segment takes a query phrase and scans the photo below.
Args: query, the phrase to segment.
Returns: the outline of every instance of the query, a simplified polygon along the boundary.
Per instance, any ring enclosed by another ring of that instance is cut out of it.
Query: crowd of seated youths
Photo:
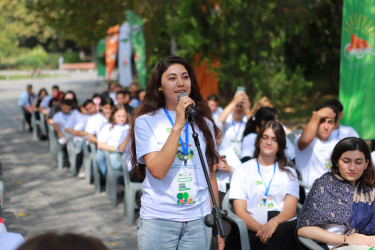
[[[74,92],[70,91],[62,92],[56,84],[52,88],[52,95],[49,95],[47,89],[41,88],[37,96],[33,92],[31,83],[28,85],[25,92],[20,95],[19,104],[31,131],[33,129],[30,118],[33,111],[37,114],[36,118],[40,119],[42,115],[45,119],[45,124],[40,124],[45,129],[40,129],[39,138],[42,140],[48,139],[47,134],[41,131],[47,131],[47,124],[51,124],[58,139],[58,144],[63,153],[64,163],[64,167],[69,167],[69,153],[66,148],[67,142],[70,138],[73,142],[74,148],[79,152],[91,142],[97,144],[98,152],[96,161],[102,173],[105,177],[106,169],[106,165],[103,159],[103,150],[114,152],[124,152],[127,145],[127,137],[129,126],[127,125],[130,121],[133,110],[143,101],[137,98],[139,95],[143,100],[144,91],[138,88],[134,82],[128,89],[124,89],[121,85],[111,82],[108,86],[108,90],[100,94],[94,93],[91,99],[87,99],[80,105]],[[118,118],[117,109],[125,113],[125,117]],[[113,167],[119,168],[120,162],[114,162]],[[84,177],[84,172],[81,167],[79,177]],[[82,165],[82,161],[78,161],[79,167]]]
[[[302,204],[306,198],[309,205],[304,206],[302,212],[314,210],[313,206],[318,206],[322,209],[328,209],[321,205],[325,198],[321,198],[319,205],[315,205],[309,200],[314,200],[320,189],[314,189],[316,181],[331,173],[342,182],[354,187],[361,186],[359,179],[362,175],[352,183],[339,171],[332,169],[334,148],[342,139],[355,141],[359,136],[352,127],[340,125],[340,119],[344,116],[342,104],[336,100],[330,100],[316,108],[304,129],[296,136],[295,141],[291,141],[287,136],[292,131],[277,121],[278,111],[274,109],[271,101],[267,97],[261,98],[250,110],[250,102],[245,92],[236,92],[233,99],[224,109],[218,108],[219,98],[214,95],[209,96],[208,103],[214,117],[220,117],[215,120],[221,129],[220,135],[216,138],[221,162],[216,167],[220,198],[229,190],[229,197],[233,204],[234,212],[246,223],[250,241],[251,249],[297,249],[301,246],[297,240],[296,229],[297,220],[295,216],[298,201]],[[309,225],[309,215],[301,215],[305,222],[298,222],[298,234],[320,242],[323,248],[333,247],[344,244],[349,244],[375,246],[375,241],[371,242],[369,238],[360,243],[362,235],[371,235],[375,233],[361,230],[360,226],[367,226],[373,222],[366,220],[362,221],[356,216],[356,226],[348,227],[350,214],[358,210],[358,201],[364,202],[367,206],[371,205],[372,200],[371,196],[366,200],[357,197],[351,197],[347,203],[345,221],[330,220],[335,225],[331,227],[328,219],[323,226],[315,225],[325,231],[316,237],[309,236],[310,230],[302,228]],[[226,249],[238,249],[238,240],[235,229],[231,231],[227,239]],[[357,161],[366,162],[371,166],[371,162],[365,150],[361,149],[362,154]],[[375,179],[372,179],[366,192],[374,193]],[[355,159],[343,159],[340,154],[335,164],[340,168],[339,160],[355,162]],[[329,239],[331,232],[341,236]],[[358,175],[355,168],[350,170],[352,175]],[[339,199],[343,197],[326,198],[332,203],[334,198]],[[315,193],[308,194],[312,186]],[[318,218],[320,212],[313,211]],[[375,214],[371,214],[369,218],[374,219]],[[320,184],[322,190],[325,186]],[[331,215],[335,211],[330,210]],[[268,159],[266,164],[264,158]],[[285,176],[280,178],[280,174]]]
[[[220,161],[215,167],[220,195],[220,205],[225,194],[230,190],[229,196],[233,203],[235,213],[245,221],[248,229],[250,244],[254,249],[297,249],[296,227],[297,221],[295,217],[298,202],[303,203],[305,196],[309,205],[317,192],[315,182],[330,173],[342,182],[350,182],[338,171],[331,169],[335,163],[340,170],[340,163],[334,162],[332,152],[341,139],[359,137],[354,129],[338,124],[343,116],[343,106],[336,100],[331,100],[316,109],[305,127],[293,142],[286,136],[292,131],[278,121],[278,113],[268,98],[262,98],[252,106],[245,92],[236,92],[231,102],[224,109],[219,106],[219,98],[215,95],[210,95],[207,100],[216,124],[221,129],[220,136],[216,138]],[[73,136],[74,146],[78,148],[85,147],[81,142],[81,137],[97,145],[96,161],[102,175],[106,175],[106,164],[104,151],[110,151],[111,166],[116,170],[121,168],[121,163],[114,152],[126,152],[129,133],[129,123],[135,108],[143,101],[144,91],[137,88],[135,83],[126,90],[117,85],[110,84],[108,90],[102,94],[94,94],[92,99],[85,101],[80,107],[73,91],[68,92],[49,96],[46,89],[40,89],[38,96],[32,95],[32,85],[28,86],[26,92],[21,95],[19,103],[26,117],[28,112],[34,111],[46,116],[46,121],[52,124],[62,146],[67,141],[61,138]],[[353,235],[362,233],[359,228],[352,227],[350,233],[347,227],[337,226],[330,232],[329,227],[319,227],[328,232],[345,235],[345,244],[359,244]],[[234,230],[228,239],[227,249],[236,249]],[[312,237],[329,247],[337,245],[338,241],[331,241],[318,237]],[[298,234],[306,236],[304,227],[309,226],[307,222],[298,222]],[[372,167],[366,150],[362,150],[364,161]],[[365,183],[372,191],[375,179]],[[346,213],[351,212],[349,203]],[[359,182],[352,182],[355,188]],[[342,222],[332,221],[335,225]],[[302,213],[309,210],[304,207]],[[30,102],[34,104],[28,109]],[[337,161],[341,161],[343,153]],[[310,194],[311,187],[314,192]],[[45,101],[48,96],[49,102]]]

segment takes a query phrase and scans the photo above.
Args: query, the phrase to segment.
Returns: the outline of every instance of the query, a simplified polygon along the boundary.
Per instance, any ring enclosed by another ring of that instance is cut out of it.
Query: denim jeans
[[[98,149],[96,155],[96,163],[98,167],[100,172],[105,176],[106,176],[107,168],[106,162],[105,153],[104,151]],[[118,153],[112,153],[110,152],[109,154],[110,160],[112,167],[112,169],[117,170],[123,169],[122,168],[122,164],[118,159]]]
[[[204,218],[185,222],[180,222],[157,219],[144,219],[140,218],[137,228],[138,230],[138,248],[141,250],[154,250],[152,249],[175,250],[177,249],[182,250],[188,249],[195,250],[201,250],[209,249],[210,245],[212,230],[204,224]]]

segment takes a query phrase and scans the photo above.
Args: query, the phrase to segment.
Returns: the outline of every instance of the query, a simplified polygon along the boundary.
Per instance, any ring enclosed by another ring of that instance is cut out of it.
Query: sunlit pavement
[[[123,216],[123,204],[119,204],[115,209],[111,209],[109,200],[105,197],[105,193],[95,194],[93,185],[87,184],[85,180],[72,177],[68,169],[59,171],[49,152],[47,141],[32,141],[32,134],[28,132],[21,133],[21,115],[17,104],[19,95],[24,92],[28,83],[33,83],[34,93],[38,92],[40,88],[45,87],[50,93],[52,85],[58,84],[63,91],[72,90],[76,92],[80,104],[95,92],[103,92],[107,86],[97,79],[95,72],[75,72],[73,73],[63,73],[63,76],[43,79],[17,80],[0,80],[0,160],[2,164],[2,176],[5,186],[4,209],[2,214],[8,231],[21,233],[26,239],[46,231],[71,232],[95,236],[99,238],[111,249],[137,249],[136,236],[136,226],[127,226],[127,218]],[[52,72],[52,74],[59,74],[59,71]],[[3,76],[7,72],[0,72]]]

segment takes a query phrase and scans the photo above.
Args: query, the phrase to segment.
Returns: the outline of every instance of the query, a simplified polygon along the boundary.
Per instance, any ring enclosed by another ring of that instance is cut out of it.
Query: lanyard
[[[232,125],[235,135],[236,139],[238,139],[238,135],[240,131],[242,124],[242,119],[241,119],[239,127],[237,131],[235,129],[235,124],[233,120],[232,121]]]
[[[274,167],[273,175],[271,179],[271,180],[270,180],[268,185],[266,186],[265,182],[262,175],[260,171],[260,168],[258,159],[257,157],[257,162],[258,172],[262,179],[266,189],[265,191],[265,195],[267,198],[271,184],[272,181],[274,177],[275,173],[276,166],[276,162],[275,160]]]
[[[185,127],[185,142],[186,142],[185,146],[180,136],[179,140],[181,145],[181,146],[183,150],[184,156],[184,162],[185,168],[187,165],[187,158],[189,147],[188,142],[189,144],[188,127],[188,122],[186,122]],[[167,109],[164,106],[164,109],[165,113],[169,120],[172,126],[174,126],[174,123]]]

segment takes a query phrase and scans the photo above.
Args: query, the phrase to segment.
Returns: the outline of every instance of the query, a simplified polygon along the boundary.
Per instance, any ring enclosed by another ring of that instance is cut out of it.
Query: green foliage
[[[220,87],[225,99],[229,99],[238,86],[245,86],[249,95],[254,100],[266,94],[278,106],[290,104],[296,97],[306,95],[312,84],[304,79],[302,67],[297,66],[292,71],[285,62],[285,44],[292,35],[301,30],[304,24],[303,20],[307,10],[303,5],[295,1],[272,1],[254,0],[250,2],[245,0],[222,0],[217,4],[213,1],[190,0],[181,2],[176,11],[174,16],[169,17],[169,29],[177,38],[179,47],[178,54],[183,57],[192,59],[198,51],[201,55],[201,59],[209,62],[216,58],[220,58],[220,66],[217,70],[219,74]],[[293,25],[295,29],[289,30]]]
[[[20,58],[17,63],[18,65],[33,69],[40,69],[44,67],[47,61],[48,55],[47,53],[42,47],[38,46],[33,49],[28,53],[27,53]]]

